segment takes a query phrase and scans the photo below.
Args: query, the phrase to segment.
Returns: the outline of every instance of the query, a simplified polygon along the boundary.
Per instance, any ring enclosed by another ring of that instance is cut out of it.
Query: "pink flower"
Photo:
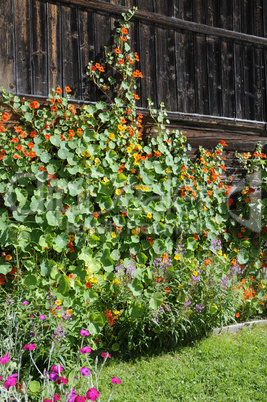
[[[22,304],[24,306],[28,304],[28,301],[23,301]]]
[[[86,398],[82,396],[76,396],[75,398],[75,402],[86,402]]]
[[[15,376],[11,377],[13,376],[9,376],[8,378],[3,384],[5,388],[5,389],[9,389],[10,387],[11,386],[16,385],[17,378]]]
[[[28,344],[30,345],[25,345],[24,348],[26,350],[34,350],[36,348],[36,344]]]
[[[63,370],[63,368],[59,363],[58,365],[54,365],[51,367],[51,371],[58,374],[59,372],[60,374]]]
[[[101,354],[101,356],[105,358],[107,354],[108,354],[108,358],[111,358],[111,355],[110,354],[104,352],[104,353]]]
[[[34,318],[34,315],[30,315],[31,318]]]
[[[60,395],[59,394],[55,394],[53,398],[53,402],[56,401],[60,400]]]
[[[95,401],[99,396],[99,392],[94,388],[92,388],[88,390],[86,394],[86,399],[88,400]]]
[[[46,398],[44,401],[45,402],[53,402],[53,400],[51,399]]]
[[[41,315],[39,316],[40,320],[45,320],[46,316],[45,318],[45,315]]]
[[[82,329],[80,331],[81,336],[89,336],[90,335],[89,331]]]
[[[82,354],[89,353],[90,353],[92,349],[90,347],[86,346],[82,348],[81,347],[80,351]]]
[[[9,357],[6,355],[5,355],[1,358],[0,359],[0,364],[4,365],[6,363],[10,361]]]
[[[113,384],[118,383],[116,384],[121,384],[121,382],[120,378],[112,377],[111,382]]]

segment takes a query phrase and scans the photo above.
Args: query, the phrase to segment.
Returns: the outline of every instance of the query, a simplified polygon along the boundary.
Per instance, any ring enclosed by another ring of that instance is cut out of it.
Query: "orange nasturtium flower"
[[[6,254],[5,260],[7,261],[11,261],[12,259],[12,257],[9,253],[7,256]]]
[[[65,89],[66,92],[71,92],[72,91],[70,87],[68,86],[66,86]]]
[[[93,215],[94,218],[98,218],[99,216],[100,215],[96,212],[94,212]]]
[[[61,94],[62,92],[61,88],[57,88],[56,91],[57,94]]]

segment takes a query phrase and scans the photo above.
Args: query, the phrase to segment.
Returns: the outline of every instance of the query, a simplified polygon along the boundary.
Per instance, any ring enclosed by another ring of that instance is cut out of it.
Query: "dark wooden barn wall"
[[[103,59],[103,45],[110,45],[115,23],[119,18],[120,6],[138,6],[137,17],[132,20],[132,45],[142,58],[139,67],[145,77],[140,84],[140,107],[147,108],[147,98],[151,98],[157,106],[162,100],[169,111],[184,114],[196,114],[262,122],[266,122],[267,32],[267,0],[114,0],[98,2],[88,0],[0,0],[0,86],[19,94],[28,94],[46,97],[52,87],[69,85],[73,90],[73,95],[77,100],[92,101],[96,99],[95,88],[87,81],[86,66],[89,61]]]

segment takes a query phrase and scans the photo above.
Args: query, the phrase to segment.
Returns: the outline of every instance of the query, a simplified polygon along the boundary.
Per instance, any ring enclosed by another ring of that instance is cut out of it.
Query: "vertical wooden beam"
[[[33,84],[32,93],[38,95],[47,95],[49,90],[47,86],[48,82],[48,78],[47,73],[48,69],[47,62],[47,42],[48,38],[47,31],[47,3],[41,2],[37,0],[31,4],[32,44],[32,72]]]
[[[72,96],[77,99],[81,99],[81,88],[80,65],[79,44],[78,37],[79,39],[78,18],[78,8],[68,7],[62,6],[61,10],[62,20],[62,43],[63,65],[63,87],[68,86],[72,83]]]
[[[31,77],[30,48],[30,15],[29,0],[16,0],[14,4],[15,8],[15,19],[16,41],[15,45],[16,59],[17,93],[32,94]]]
[[[95,49],[94,45],[95,41],[94,32],[94,15],[92,11],[87,11],[79,10],[79,30],[80,62],[80,73],[82,89],[82,94],[81,98],[84,100],[95,101],[96,97],[96,89],[94,84],[89,81],[87,74],[87,66],[90,61],[95,61]]]
[[[48,23],[48,87],[50,92],[52,88],[56,88],[58,86],[63,87],[62,61],[62,49],[61,44],[62,40],[61,35],[61,24],[62,26],[61,17],[61,6],[56,4],[47,3]],[[72,86],[72,83],[69,85]]]
[[[5,2],[0,2],[0,35],[1,39],[0,44],[0,88],[3,86],[7,91],[12,92],[16,91],[15,69],[15,44],[14,31],[15,27],[14,20],[14,8],[12,0],[8,0]]]

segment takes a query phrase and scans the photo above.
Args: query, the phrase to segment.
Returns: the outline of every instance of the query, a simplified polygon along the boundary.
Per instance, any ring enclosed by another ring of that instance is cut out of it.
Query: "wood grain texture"
[[[47,28],[47,3],[37,0],[31,4],[31,19],[30,23],[32,26],[31,33],[32,31],[32,38],[31,42],[32,48],[32,93],[35,94],[40,95],[48,92],[48,46],[47,39],[48,41]]]
[[[61,7],[62,25],[62,44],[63,66],[63,87],[68,86],[72,86],[72,96],[75,98],[81,98],[81,78],[80,74],[81,70],[80,65],[79,31],[78,18],[78,9],[70,7]]]
[[[47,10],[48,32],[48,89],[56,88],[58,86],[63,87],[63,67],[62,69],[63,60],[61,48],[62,39],[61,34],[62,26],[61,13],[61,9],[60,5],[52,4],[47,2]]]
[[[29,20],[30,22],[30,13],[29,0],[15,0],[14,4],[15,20],[14,20],[16,36],[15,46],[16,58],[16,79],[17,87],[16,89],[17,93],[32,93],[31,68],[31,34]]]
[[[82,91],[81,98],[88,101],[94,101],[96,98],[96,90],[95,86],[89,79],[87,75],[87,66],[89,62],[95,60],[95,48],[94,19],[94,15],[92,11],[79,10],[79,42],[80,50],[79,48],[80,58],[80,71],[81,83]]]
[[[5,87],[7,91],[16,91],[15,63],[15,54],[14,50],[15,46],[15,34],[14,17],[13,0],[8,0],[5,3],[0,1],[0,35],[1,39],[0,44],[0,87],[3,86]]]

